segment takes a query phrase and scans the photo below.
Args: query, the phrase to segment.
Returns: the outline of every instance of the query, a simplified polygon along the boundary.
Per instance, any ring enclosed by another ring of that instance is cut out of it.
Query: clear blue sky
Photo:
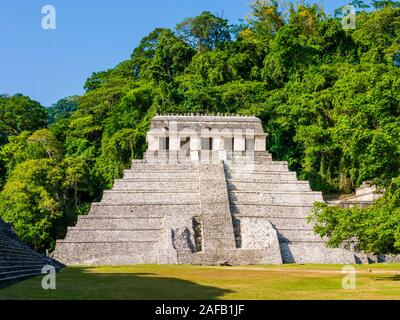
[[[85,80],[95,71],[105,70],[128,58],[141,39],[156,27],[173,27],[187,17],[196,15],[205,10],[221,15],[234,23],[248,14],[250,0],[105,0],[48,0],[44,1],[32,0],[0,0],[0,93],[22,93],[48,106],[64,97],[82,93]],[[57,29],[44,31],[41,27],[42,7],[48,4],[55,6],[57,14]],[[350,1],[348,0],[331,1],[327,0],[323,2],[328,12]]]

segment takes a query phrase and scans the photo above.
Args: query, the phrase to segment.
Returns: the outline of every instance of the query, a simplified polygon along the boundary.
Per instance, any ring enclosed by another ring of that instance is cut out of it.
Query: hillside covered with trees
[[[373,7],[367,9],[362,1],[353,1],[359,10],[355,29],[344,30],[341,15],[329,16],[318,6],[301,3],[290,6],[286,15],[276,2],[253,1],[250,15],[239,25],[230,25],[228,21],[209,12],[184,20],[173,30],[159,28],[149,33],[133,51],[130,59],[122,62],[112,69],[95,73],[85,82],[85,95],[63,99],[48,110],[23,95],[0,96],[0,130],[2,134],[0,153],[0,217],[13,225],[18,235],[37,250],[53,249],[56,237],[64,237],[67,226],[75,223],[77,215],[87,213],[92,201],[100,200],[104,189],[109,188],[134,158],[140,158],[146,148],[145,137],[152,118],[158,113],[224,113],[254,115],[262,120],[265,131],[269,133],[268,147],[275,160],[286,160],[300,178],[310,180],[312,188],[331,194],[350,193],[364,181],[370,181],[387,190],[386,196],[370,208],[348,210],[318,206],[313,217],[318,223],[317,232],[332,237],[332,246],[357,237],[361,248],[370,252],[400,252],[400,9],[397,1],[373,1]]]

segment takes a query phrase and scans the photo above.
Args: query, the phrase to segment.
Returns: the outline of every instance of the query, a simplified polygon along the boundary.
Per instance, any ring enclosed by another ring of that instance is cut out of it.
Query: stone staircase
[[[260,246],[255,248],[250,247],[240,248],[236,247],[232,216],[230,210],[229,198],[224,167],[221,161],[219,164],[204,164],[200,165],[200,194],[202,234],[202,249],[196,252],[184,251],[178,251],[178,262],[185,264],[218,265],[264,264],[267,263],[282,263],[277,240],[274,246],[269,243],[264,243]],[[271,228],[269,231],[276,237],[276,232]]]
[[[229,203],[228,194],[226,188],[226,183],[224,170],[222,163],[219,165],[202,165],[200,171],[201,210],[203,225],[203,251],[227,251],[236,249],[234,235],[232,225],[232,219],[229,208]]]
[[[298,181],[295,173],[288,170],[287,162],[272,161],[270,154],[266,153],[256,155],[253,167],[247,167],[240,163],[225,164],[225,169],[229,193],[230,205],[235,227],[236,241],[238,248],[248,235],[249,228],[245,228],[248,221],[252,221],[256,225],[265,220],[269,221],[277,231],[281,255],[284,263],[355,263],[354,254],[343,249],[332,249],[326,248],[326,240],[313,233],[313,226],[307,223],[306,218],[310,213],[315,201],[323,201],[322,194],[318,192],[311,192],[308,182]]]
[[[53,265],[57,269],[61,268],[61,265],[51,259],[31,250],[29,247],[21,243],[12,231],[10,227],[0,220],[0,288],[4,287],[27,278],[38,275],[42,275],[42,268],[46,265]]]

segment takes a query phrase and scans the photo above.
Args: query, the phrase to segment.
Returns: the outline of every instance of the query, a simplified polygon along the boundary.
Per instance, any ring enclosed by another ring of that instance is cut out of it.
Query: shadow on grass
[[[400,281],[400,275],[394,275],[390,276],[386,276],[378,277],[374,278],[374,280],[382,281],[383,280],[396,281]]]
[[[96,268],[81,267],[65,268],[57,277],[57,286],[56,290],[43,290],[41,286],[42,277],[37,277],[27,280],[4,289],[0,289],[0,299],[70,299],[97,300],[97,299],[118,300],[200,300],[217,299],[233,291],[216,287],[202,285],[194,282],[177,278],[163,277],[153,273],[123,273],[108,271],[103,273],[99,272],[93,272]]]

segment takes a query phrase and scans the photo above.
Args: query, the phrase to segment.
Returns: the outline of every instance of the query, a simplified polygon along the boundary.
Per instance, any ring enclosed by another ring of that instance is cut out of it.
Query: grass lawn
[[[57,289],[46,291],[41,288],[42,277],[33,278],[0,290],[0,299],[159,299],[302,299],[400,299],[400,264],[382,264],[378,265],[356,265],[356,289],[346,290],[342,288],[342,280],[341,265],[290,265],[268,266],[214,267],[191,266],[151,265],[88,267],[69,267],[62,270],[57,276]]]

